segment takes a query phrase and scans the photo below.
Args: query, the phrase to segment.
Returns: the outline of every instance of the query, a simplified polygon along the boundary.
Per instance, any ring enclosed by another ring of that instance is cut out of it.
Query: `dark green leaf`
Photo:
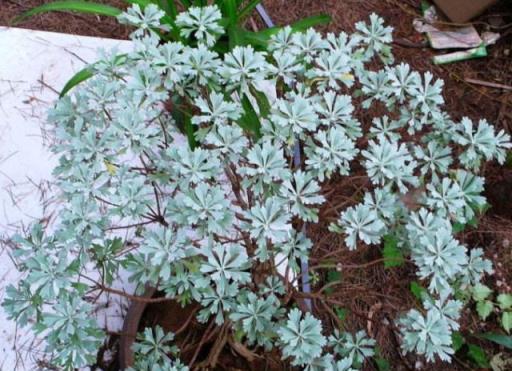
[[[427,293],[427,290],[423,287],[417,282],[416,281],[412,281],[410,284],[410,290],[413,295],[419,300],[422,301],[423,299],[423,295]]]
[[[243,35],[244,34],[239,31],[241,30],[238,26],[234,25],[227,28],[227,33],[229,37],[229,49],[232,49],[237,46],[241,46],[245,45]]]
[[[344,322],[347,317],[348,313],[348,309],[344,308],[336,307],[334,307],[334,310],[337,316],[340,321],[340,322]]]
[[[152,4],[154,4],[154,2],[150,0],[124,0],[128,3],[134,5],[132,4],[136,4],[139,5],[141,9],[144,9],[147,5]]]
[[[336,270],[329,270],[327,273],[327,281],[328,283],[340,281],[342,276],[341,277],[341,272],[340,272]]]
[[[270,103],[266,95],[262,92],[255,89],[251,87],[251,92],[256,99],[259,109],[260,113],[260,117],[265,118],[269,116],[271,108]]]
[[[509,168],[512,168],[512,151],[508,151],[508,152],[506,156],[505,166]]]
[[[243,116],[238,120],[238,124],[244,129],[253,133],[258,138],[261,136],[260,131],[261,124],[257,114],[247,96],[244,94],[241,101],[244,112]]]
[[[74,289],[76,289],[79,294],[83,294],[87,292],[90,288],[91,287],[87,284],[79,282],[73,282],[72,285]]]
[[[341,280],[341,272],[339,272],[335,270],[330,270],[327,272],[327,276],[326,279],[327,283],[331,283],[338,282]],[[332,287],[328,287],[325,289],[325,293],[328,295],[330,295],[334,293],[334,288]]]
[[[462,336],[460,332],[455,332],[452,334],[452,338],[453,350],[456,352],[461,349],[462,346],[464,345],[465,341],[464,337]]]
[[[25,18],[33,16],[42,13],[54,11],[70,11],[116,17],[122,12],[120,9],[107,5],[94,3],[86,1],[81,1],[76,0],[72,1],[57,1],[39,6],[31,9],[25,12],[14,20],[14,24]]]
[[[249,16],[250,14],[254,9],[261,1],[262,0],[252,0],[239,12],[238,17],[238,21],[242,21],[245,17]]]
[[[323,14],[322,14],[314,16],[308,17],[298,21],[291,24],[291,27],[293,31],[304,31],[312,27],[323,24],[327,24],[331,21],[331,17],[329,15]]]
[[[472,344],[468,344],[468,355],[470,359],[474,361],[477,366],[484,368],[488,368],[489,366],[489,362],[486,355],[485,351],[480,347],[476,345]]]
[[[483,334],[477,335],[477,337],[488,340],[503,346],[509,349],[512,349],[512,336],[510,336],[489,332]]]
[[[382,252],[384,260],[384,264],[385,268],[395,267],[403,265],[404,261],[403,255],[401,251],[398,247],[398,239],[394,236],[390,235],[386,235],[384,238],[384,248]]]
[[[158,3],[161,9],[163,9],[169,17],[174,21],[178,13],[177,10],[174,0],[158,0]]]
[[[229,22],[229,25],[234,25],[238,22],[237,13],[237,5],[235,0],[224,0],[223,3],[223,7],[221,8],[223,11],[223,15],[228,18]]]
[[[391,367],[389,361],[379,356],[380,357],[375,357],[374,360],[377,366],[379,371],[390,371],[391,369]]]
[[[85,81],[94,76],[93,72],[92,71],[89,67],[83,69],[78,72],[70,79],[67,82],[60,93],[59,96],[61,98],[64,96],[73,88],[84,81]]]
[[[191,121],[191,117],[188,115],[184,115],[184,127],[185,131],[188,141],[189,146],[192,150],[196,148],[197,144],[195,137],[195,130],[194,126]]]
[[[464,231],[464,230],[466,226],[464,223],[457,222],[455,223],[454,223],[452,228],[454,233],[458,233]]]

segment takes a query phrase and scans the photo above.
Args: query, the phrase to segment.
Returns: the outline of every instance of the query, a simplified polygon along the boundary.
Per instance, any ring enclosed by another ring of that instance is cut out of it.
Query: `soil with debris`
[[[413,19],[420,17],[420,0],[263,0],[264,5],[276,24],[282,25],[304,17],[320,13],[331,14],[332,21],[323,31],[353,31],[356,21],[365,20],[374,12],[382,16],[388,24],[394,27],[394,51],[395,61],[407,63],[420,72],[431,71],[435,76],[444,80],[445,109],[456,121],[466,115],[474,120],[485,118],[499,130],[503,129],[508,133],[512,133],[512,89],[498,89],[471,84],[465,79],[472,79],[512,86],[512,0],[503,0],[473,21],[478,32],[489,31],[501,33],[501,37],[496,44],[488,47],[489,57],[439,66],[433,65],[431,56],[442,52],[430,50],[423,37],[412,26]],[[345,248],[342,236],[326,233],[326,226],[336,217],[339,210],[353,203],[354,195],[360,194],[368,186],[366,178],[355,180],[336,179],[327,184],[328,204],[322,211],[321,223],[308,229],[308,234],[315,242],[315,252],[311,259],[311,266],[329,263],[340,268],[319,271],[313,290],[319,290],[335,276],[343,281],[340,285],[325,289],[332,301],[325,305],[313,300],[315,314],[333,327],[341,326],[350,331],[364,329],[377,340],[380,355],[391,363],[391,370],[472,370],[478,368],[468,356],[466,347],[457,353],[452,364],[438,363],[434,365],[419,363],[415,357],[402,355],[399,349],[399,341],[392,320],[400,313],[420,304],[409,290],[410,281],[415,280],[415,268],[408,264],[390,269],[384,269],[380,249],[369,247],[350,252]],[[512,160],[502,167],[492,162],[481,171],[486,178],[486,195],[492,208],[479,220],[478,228],[470,228],[459,234],[458,238],[469,247],[481,246],[495,265],[496,275],[485,283],[500,293],[512,292],[512,196]],[[57,13],[50,13],[37,16],[20,23],[19,27],[114,38],[127,38],[130,31],[111,18]],[[468,341],[483,348],[489,357],[503,352],[505,359],[512,357],[510,350],[478,339],[475,334],[491,331],[502,333],[495,313],[485,322],[479,320],[473,308],[464,314],[460,332]],[[49,2],[44,0],[0,0],[0,24],[7,25],[13,17],[33,6]],[[170,311],[160,306],[149,306],[143,323],[153,324],[155,319],[167,329],[176,331],[178,317],[169,316]],[[224,369],[252,368],[235,360],[236,356],[225,351],[218,354],[219,364],[225,364]],[[188,339],[179,341],[194,343],[205,330],[194,322]],[[100,2],[123,7],[123,0],[104,0]],[[378,365],[372,361],[365,364],[364,370],[378,370]],[[202,353],[195,356],[199,359],[207,356]],[[339,316],[346,315],[346,319],[339,322]],[[191,347],[186,351],[194,354],[195,349]],[[255,15],[256,24],[261,24]]]
[[[0,0],[0,25],[5,26],[12,26],[37,30],[67,33],[86,36],[91,36],[120,39],[128,39],[130,31],[129,28],[119,24],[116,19],[109,17],[86,14],[72,13],[52,12],[40,14],[30,18],[27,18],[16,24],[14,19],[19,16],[24,12],[37,6],[52,2],[55,0]],[[106,4],[120,8],[125,8],[127,3],[123,0],[94,0],[93,2]]]

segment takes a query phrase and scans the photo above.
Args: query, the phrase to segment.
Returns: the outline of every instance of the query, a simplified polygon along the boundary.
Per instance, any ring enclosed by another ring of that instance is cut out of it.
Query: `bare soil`
[[[128,28],[118,23],[116,19],[109,17],[84,14],[72,13],[53,12],[41,14],[24,20],[20,23],[14,24],[15,18],[24,12],[34,7],[53,2],[55,0],[0,0],[0,25],[5,26],[13,26],[31,29],[74,34],[78,35],[122,39],[127,39],[130,32]],[[106,4],[120,8],[125,8],[127,3],[123,0],[94,0],[94,2]]]

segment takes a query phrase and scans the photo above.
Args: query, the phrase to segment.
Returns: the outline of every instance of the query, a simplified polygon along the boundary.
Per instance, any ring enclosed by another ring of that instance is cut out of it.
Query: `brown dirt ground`
[[[468,115],[471,119],[485,118],[499,129],[512,133],[512,91],[483,87],[469,84],[463,80],[468,77],[512,86],[512,0],[503,0],[475,20],[475,25],[479,31],[491,30],[502,34],[501,40],[489,48],[489,57],[443,66],[434,66],[431,61],[433,50],[421,46],[422,38],[412,27],[413,18],[419,16],[419,0],[263,0],[264,4],[274,21],[280,25],[317,13],[330,14],[333,20],[323,31],[353,31],[355,22],[366,19],[373,12],[383,16],[387,24],[394,27],[395,46],[393,50],[396,61],[405,61],[418,71],[432,71],[436,77],[445,79],[445,107],[455,120]],[[327,220],[336,216],[336,210],[353,201],[353,195],[366,187],[365,180],[345,182],[338,178],[326,186],[330,188],[329,206],[322,211],[324,224],[310,228],[309,233],[316,243],[315,253],[311,261],[312,265],[328,262],[340,263],[351,267],[342,271],[343,284],[333,289],[331,308],[335,305],[349,309],[349,315],[343,326],[348,330],[365,329],[377,339],[381,354],[391,362],[393,370],[416,370],[415,358],[401,355],[398,351],[397,339],[391,326],[386,324],[399,312],[419,304],[409,292],[409,282],[414,279],[414,271],[410,265],[392,269],[384,269],[382,264],[372,264],[381,257],[379,249],[365,248],[348,253],[340,236],[325,233]],[[512,166],[499,167],[495,164],[488,164],[483,172],[487,180],[486,193],[492,208],[480,221],[478,228],[465,231],[458,237],[469,246],[482,246],[495,264],[496,278],[486,283],[493,288],[500,286],[500,292],[512,292],[512,251],[510,247],[512,236]],[[118,38],[127,38],[129,30],[110,18],[93,16],[51,13],[34,17],[21,23],[20,27],[85,35]],[[495,316],[484,323],[468,312],[462,324],[462,331],[473,343],[482,345],[489,355],[507,351],[476,339],[469,334],[497,330]],[[0,0],[0,25],[8,25],[12,18],[28,8],[51,1],[47,0]],[[440,363],[423,368],[423,370],[476,370],[464,354],[458,354],[452,366]],[[328,309],[315,302],[315,311],[328,323],[335,325]],[[102,0],[101,2],[123,7],[123,0]],[[314,287],[319,288],[325,283],[325,269],[319,276],[319,283]],[[375,363],[366,363],[365,370],[377,370]],[[161,308],[153,308],[153,317],[157,316]],[[168,323],[170,329],[176,327]]]
[[[120,24],[114,19],[110,17],[92,15],[51,12],[38,15],[27,19],[16,25],[18,27],[39,30],[68,33],[87,36],[91,36],[127,39],[130,32],[128,28]],[[0,0],[0,25],[6,26],[11,25],[15,17],[32,8],[43,4],[53,2],[53,0]],[[94,0],[94,2],[102,3],[121,8],[125,7],[126,2],[122,0]]]

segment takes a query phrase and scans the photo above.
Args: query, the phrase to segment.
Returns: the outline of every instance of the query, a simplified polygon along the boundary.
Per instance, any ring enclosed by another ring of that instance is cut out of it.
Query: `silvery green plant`
[[[319,208],[325,201],[321,184],[334,178],[351,176],[351,167],[359,162],[368,177],[368,189],[361,202],[347,207],[329,228],[344,235],[347,249],[380,244],[385,235],[395,235],[402,250],[417,267],[417,275],[429,287],[422,309],[413,309],[397,320],[401,330],[403,348],[433,360],[436,356],[449,362],[452,352],[451,334],[457,327],[462,305],[451,297],[457,287],[477,284],[484,273],[493,272],[481,249],[467,249],[454,235],[454,223],[468,223],[487,206],[482,194],[484,181],[477,171],[484,160],[504,161],[505,151],[512,147],[509,137],[482,120],[476,126],[467,118],[455,123],[442,109],[442,81],[411,70],[407,64],[391,66],[391,31],[376,14],[371,16],[370,23],[359,22],[355,34],[323,35],[312,29],[300,34],[287,27],[272,37],[266,53],[249,47],[236,47],[222,58],[208,46],[223,32],[214,6],[177,16],[187,37],[195,34],[197,46],[186,46],[179,42],[159,43],[153,29],[158,29],[158,17],[150,17],[151,25],[133,33],[135,49],[121,58],[108,55],[93,66],[96,76],[60,100],[49,116],[58,139],[53,151],[61,156],[55,172],[65,203],[55,233],[49,236],[37,224],[27,238],[18,238],[16,257],[25,276],[17,287],[9,287],[4,305],[10,316],[22,326],[30,325],[46,339],[53,364],[69,370],[92,363],[105,335],[92,318],[93,307],[88,302],[86,293],[105,289],[124,268],[140,295],[149,284],[181,303],[198,302],[201,308],[196,316],[201,323],[228,324],[239,342],[266,350],[277,348],[291,364],[309,370],[357,370],[373,353],[375,342],[362,331],[353,334],[329,330],[318,318],[291,305],[289,298],[298,301],[293,276],[301,273],[299,261],[308,257],[314,245],[300,226],[319,222]],[[138,369],[150,369],[149,358],[161,369],[184,369],[171,335],[158,328],[144,331],[134,347]],[[353,116],[359,103],[364,111],[376,105],[387,108],[388,114],[370,119],[370,128]],[[302,164],[293,165],[296,145],[303,146]],[[192,125],[185,140],[179,133],[184,121]],[[376,58],[384,65],[379,71],[368,70]],[[97,270],[97,280],[88,276],[91,269]],[[126,20],[137,15],[127,11]]]

